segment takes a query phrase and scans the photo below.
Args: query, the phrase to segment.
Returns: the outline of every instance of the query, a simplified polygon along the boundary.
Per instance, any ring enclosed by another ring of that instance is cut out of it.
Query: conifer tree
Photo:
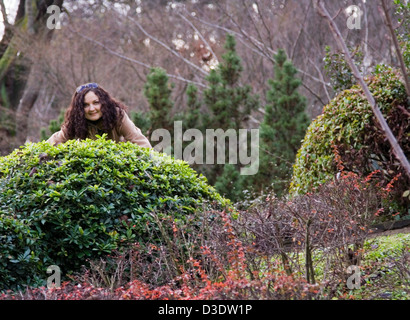
[[[257,174],[252,177],[253,184],[259,191],[271,187],[275,194],[279,196],[285,193],[288,187],[292,172],[292,167],[298,150],[310,121],[305,111],[306,105],[306,99],[298,92],[298,88],[301,84],[301,80],[296,77],[297,70],[287,58],[285,51],[281,48],[275,56],[274,79],[269,80],[270,88],[267,93],[264,119],[260,127],[260,155],[259,170]]]
[[[186,108],[181,112],[175,115],[174,120],[182,122],[182,129],[184,134],[187,130],[194,129],[199,130],[203,135],[205,132],[205,130],[203,118],[204,114],[200,111],[202,103],[198,93],[198,88],[193,84],[188,84],[185,92],[186,96]],[[195,137],[191,137],[191,140],[182,141],[182,150],[186,150],[186,148],[192,148],[191,144],[197,146],[203,150],[204,146],[201,141],[197,141]],[[203,164],[194,162],[195,163],[190,163],[191,167],[196,171],[205,175]],[[195,157],[197,156],[203,158],[200,153],[198,156],[195,152],[198,152],[194,146],[195,151],[191,151],[191,154],[186,154],[185,157],[189,156]],[[188,160],[184,158],[187,162]]]
[[[224,47],[226,51],[219,66],[211,71],[207,78],[209,86],[204,92],[204,101],[211,113],[208,125],[212,128],[217,128],[226,129],[230,128],[237,129],[241,128],[243,120],[254,109],[258,107],[258,98],[251,93],[252,89],[249,85],[240,85],[240,76],[243,69],[241,63],[240,59],[236,52],[236,41],[233,35],[227,34],[226,41]]]
[[[150,131],[161,128],[168,130],[172,133],[173,131],[173,117],[171,116],[173,107],[173,103],[171,96],[172,91],[168,82],[168,77],[165,71],[162,68],[157,67],[151,68],[150,72],[147,76],[146,82],[144,86],[144,94],[148,101],[150,110],[149,115]]]
[[[242,192],[244,177],[240,175],[239,171],[235,165],[227,163],[223,166],[223,170],[220,176],[217,177],[215,184],[215,189],[220,191],[225,197],[234,201],[240,200],[242,197]]]
[[[185,112],[178,115],[175,119],[182,120],[184,130],[192,128],[199,129],[205,137],[207,129],[221,129],[225,131],[229,129],[233,129],[237,130],[243,128],[244,119],[250,114],[252,110],[257,109],[259,105],[259,100],[257,96],[252,94],[252,88],[248,85],[243,85],[239,82],[242,70],[241,61],[236,52],[236,43],[235,39],[232,35],[228,34],[226,38],[226,42],[224,47],[226,51],[222,56],[221,63],[214,69],[212,69],[206,79],[208,83],[208,87],[203,91],[202,99],[199,98],[198,89],[192,84],[188,85],[186,93],[187,97],[187,108]],[[213,184],[219,192],[232,200],[239,200],[242,191],[244,178],[239,174],[240,164],[228,164],[228,159],[229,147],[234,148],[238,151],[238,144],[229,146],[226,140],[226,158],[225,164],[217,164],[216,158],[217,154],[217,149],[213,150],[215,157],[213,164],[193,165],[194,169],[206,176],[210,184]],[[212,150],[206,150],[206,142],[204,138],[203,153],[212,152]],[[164,88],[164,93],[163,98],[170,95]],[[152,77],[147,81],[147,86],[152,87],[148,83],[152,83]],[[164,114],[168,114],[168,111],[163,111],[159,114],[163,117]],[[200,108],[208,110],[203,113]],[[158,87],[155,92],[161,91]],[[156,97],[158,94],[150,94]],[[163,103],[164,107],[169,104]],[[158,108],[161,110],[167,109],[165,108]]]
[[[169,84],[167,74],[165,70],[159,67],[153,67],[148,74],[144,87],[144,93],[149,105],[148,119],[144,122],[141,118],[141,113],[134,114],[134,121],[142,126],[148,133],[152,133],[158,129],[166,130],[170,136],[170,141],[165,143],[162,151],[170,155],[174,155],[174,123],[175,119],[173,115],[172,116],[174,103],[171,98],[172,90],[172,84]],[[150,140],[153,138],[152,134]],[[160,143],[164,144],[164,141]]]
[[[140,111],[131,111],[130,113],[130,117],[131,119],[137,127],[141,129],[142,133],[145,135],[149,135],[150,132],[149,132],[151,125],[149,116],[147,116],[146,112]]]
[[[184,115],[183,119],[183,128],[186,129],[195,128],[201,130],[205,129],[203,127],[200,110],[201,106],[201,102],[198,96],[198,90],[196,86],[192,84],[188,84],[186,92],[187,98],[187,111]]]
[[[203,92],[204,98],[204,103],[209,110],[209,114],[203,116],[204,126],[209,129],[221,129],[225,131],[229,129],[235,129],[237,133],[243,126],[244,119],[250,114],[252,110],[257,109],[259,102],[258,96],[252,94],[252,88],[248,85],[243,85],[239,82],[242,70],[241,60],[236,51],[236,42],[233,35],[227,34],[226,41],[224,47],[226,51],[222,57],[220,65],[211,71],[207,78],[208,84],[208,88]],[[227,153],[226,158],[225,165],[221,165],[215,164],[206,168],[205,173],[210,183],[215,184],[216,189],[222,194],[231,197],[231,200],[239,200],[242,187],[243,177],[239,175],[240,164],[228,165]],[[233,146],[226,143],[225,151],[235,147],[238,152],[238,145]]]

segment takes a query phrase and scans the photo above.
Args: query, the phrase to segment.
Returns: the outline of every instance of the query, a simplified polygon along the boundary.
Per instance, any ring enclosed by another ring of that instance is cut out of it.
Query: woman
[[[97,134],[101,135],[107,132],[108,138],[117,142],[124,141],[129,141],[143,147],[152,148],[151,144],[130,119],[127,114],[125,105],[111,97],[109,93],[96,83],[88,83],[78,87],[73,95],[70,106],[66,112],[64,122],[61,127],[61,130],[53,134],[46,142],[56,145],[65,142],[71,139],[84,139],[88,138],[95,139]]]

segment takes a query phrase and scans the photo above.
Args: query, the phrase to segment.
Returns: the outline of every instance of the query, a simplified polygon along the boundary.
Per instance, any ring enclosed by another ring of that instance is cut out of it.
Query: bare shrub
[[[236,227],[241,234],[246,236],[247,244],[253,244],[259,255],[263,253],[281,259],[283,267],[289,275],[295,272],[303,274],[309,283],[318,282],[316,276],[320,276],[320,282],[339,283],[346,275],[347,266],[360,264],[363,242],[371,231],[370,225],[377,220],[377,215],[381,210],[380,205],[381,191],[372,180],[376,173],[364,178],[352,173],[341,172],[341,176],[332,181],[319,187],[314,193],[310,193],[290,199],[278,199],[273,196],[267,196],[266,201],[250,208],[247,212],[243,213],[235,223]]]

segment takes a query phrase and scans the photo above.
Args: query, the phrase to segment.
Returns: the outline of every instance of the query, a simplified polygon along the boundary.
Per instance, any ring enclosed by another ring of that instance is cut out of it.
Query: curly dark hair
[[[86,139],[88,134],[88,122],[85,116],[84,105],[84,97],[88,92],[93,91],[99,99],[101,104],[102,120],[102,126],[104,133],[109,133],[116,125],[120,121],[121,121],[125,111],[127,110],[127,106],[113,98],[107,91],[100,86],[96,88],[86,88],[78,93],[77,91],[73,94],[70,105],[65,114],[65,119],[63,125],[65,128],[66,133],[69,139]]]

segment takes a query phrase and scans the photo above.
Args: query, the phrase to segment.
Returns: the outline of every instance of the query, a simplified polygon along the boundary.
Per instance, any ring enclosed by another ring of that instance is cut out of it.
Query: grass
[[[340,277],[340,283],[336,288],[332,287],[336,292],[331,293],[332,299],[343,299],[366,300],[410,300],[410,233],[401,233],[393,235],[386,235],[368,239],[364,242],[362,258],[360,264],[360,287],[357,289],[347,289],[346,280],[349,276],[346,270],[346,279],[340,273],[336,277]],[[320,283],[329,280],[332,276],[332,266],[330,261],[335,259],[334,252],[331,253],[327,250],[315,249],[313,252],[313,259],[316,281]],[[288,253],[288,257],[293,263],[292,265],[297,267],[293,269],[295,275],[303,276],[305,271],[304,268],[304,262],[305,256],[303,251]],[[329,288],[324,288],[323,294],[329,295]],[[344,269],[346,269],[347,263],[339,261],[341,266],[345,263]],[[280,257],[275,255],[272,259],[276,260]],[[343,259],[341,254],[338,259]]]
[[[361,283],[361,287],[351,292],[352,296],[357,299],[365,299],[410,300],[410,275],[409,271],[410,237],[410,233],[400,233],[398,234],[378,237],[367,240],[364,245],[364,255],[362,263]]]

